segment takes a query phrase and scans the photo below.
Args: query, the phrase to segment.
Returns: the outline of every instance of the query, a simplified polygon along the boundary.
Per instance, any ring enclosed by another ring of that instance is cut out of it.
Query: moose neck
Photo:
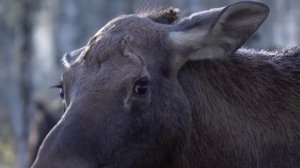
[[[297,101],[295,96],[291,95],[288,99],[283,92],[290,93],[296,86],[288,85],[288,76],[282,77],[283,74],[267,61],[272,56],[262,55],[258,55],[257,59],[252,54],[251,59],[247,58],[247,53],[236,54],[221,60],[208,60],[189,62],[181,69],[178,75],[178,79],[188,98],[191,104],[193,112],[193,129],[191,146],[193,151],[188,151],[190,159],[188,167],[219,167],[221,164],[230,166],[234,162],[239,162],[241,165],[246,164],[255,166],[255,159],[264,148],[268,148],[267,144],[272,146],[273,145],[287,144],[287,142],[296,142],[297,135],[292,135],[288,130],[293,127],[294,122],[284,122],[287,116],[296,116],[297,107],[293,110],[286,112],[292,114],[282,114],[284,108],[283,104],[277,102],[289,103]],[[283,91],[274,84],[274,79],[280,79],[280,85],[286,85],[287,89]],[[203,165],[198,165],[200,160]]]

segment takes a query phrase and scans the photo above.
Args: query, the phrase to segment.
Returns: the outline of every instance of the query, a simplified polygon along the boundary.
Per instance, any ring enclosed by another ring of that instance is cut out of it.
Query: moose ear
[[[240,2],[222,8],[218,8],[198,13],[195,13],[183,19],[173,27],[168,36],[169,39],[173,47],[177,51],[179,57],[186,57],[184,58],[176,58],[178,63],[182,65],[186,60],[198,60],[216,58],[224,57],[234,52],[245,43],[248,38],[258,29],[268,16],[269,12],[269,8],[264,4],[256,2]]]
[[[62,62],[65,67],[66,68],[70,67],[70,66],[74,61],[75,63],[75,61],[85,49],[85,47],[83,47],[81,48],[64,54],[64,55],[62,59]]]

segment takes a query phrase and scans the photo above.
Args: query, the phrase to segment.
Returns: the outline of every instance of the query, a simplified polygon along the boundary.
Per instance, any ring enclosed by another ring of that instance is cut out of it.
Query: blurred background
[[[137,10],[148,8],[157,8],[173,6],[181,9],[183,15],[187,15],[193,12],[226,5],[230,3],[239,2],[237,0],[126,0],[0,0],[0,122],[0,168],[12,167],[17,168],[28,168],[35,156],[37,148],[44,137],[62,114],[62,110],[57,90],[49,88],[51,86],[57,84],[64,69],[60,61],[64,53],[79,48],[85,44],[91,36],[109,20],[121,14],[133,13]],[[300,21],[299,0],[259,0],[268,4],[271,9],[270,17],[261,28],[245,46],[259,49],[272,49],[288,45],[297,45],[300,41]]]

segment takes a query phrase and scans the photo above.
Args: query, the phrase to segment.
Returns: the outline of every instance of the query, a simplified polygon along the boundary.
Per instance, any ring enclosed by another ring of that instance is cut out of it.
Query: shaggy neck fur
[[[268,163],[275,163],[284,156],[288,165],[294,163],[291,159],[295,156],[299,155],[300,140],[300,117],[299,113],[300,105],[300,62],[296,58],[300,53],[299,48],[294,48],[287,52],[277,52],[276,56],[270,52],[247,50],[243,49],[227,58],[221,60],[189,62],[179,72],[178,77],[181,84],[192,106],[193,110],[193,119],[194,129],[192,135],[192,150],[188,152],[186,158],[191,158],[187,167],[218,167],[222,165],[226,167],[250,165],[248,167],[253,167],[265,164],[261,161],[272,160]],[[278,69],[280,63],[282,68]],[[274,157],[273,153],[278,153]]]

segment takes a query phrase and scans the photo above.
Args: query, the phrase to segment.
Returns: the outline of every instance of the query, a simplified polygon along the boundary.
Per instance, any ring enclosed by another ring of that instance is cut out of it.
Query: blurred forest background
[[[187,15],[192,12],[211,8],[224,6],[230,3],[237,2],[240,0],[129,0],[0,0],[0,121],[0,168],[10,167],[23,168],[27,168],[30,163],[30,154],[32,150],[32,146],[37,140],[43,130],[53,125],[38,125],[47,122],[55,122],[62,113],[58,97],[58,90],[49,89],[51,85],[57,84],[64,69],[60,61],[64,53],[79,48],[85,44],[91,36],[109,20],[121,14],[126,14],[133,13],[137,10],[145,8],[158,8],[172,6],[180,8],[183,15]],[[248,47],[271,49],[288,45],[297,45],[300,41],[300,13],[299,9],[300,4],[300,0],[259,0],[268,4],[271,9],[270,17],[253,38],[247,44]],[[46,120],[47,116],[52,119]]]

